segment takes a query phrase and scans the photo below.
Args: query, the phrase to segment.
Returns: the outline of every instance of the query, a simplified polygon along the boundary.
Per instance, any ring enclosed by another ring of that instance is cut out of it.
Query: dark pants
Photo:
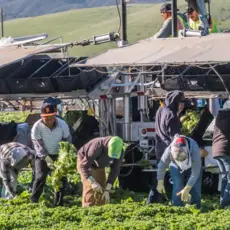
[[[182,173],[181,173],[179,168],[173,163],[171,163],[170,166],[170,172],[172,177],[173,183],[172,202],[173,205],[176,206],[184,206],[184,204],[181,199],[181,197],[176,195],[179,192],[184,188],[188,180],[191,175],[191,169],[187,170]],[[201,194],[202,174],[202,170],[201,168],[200,174],[196,182],[192,188],[190,192],[191,198],[191,202],[192,206],[194,203],[199,209],[201,206]]]
[[[146,204],[154,203],[158,203],[160,200],[160,196],[161,196],[156,189],[158,180],[157,181],[157,177],[155,174],[155,178],[154,176],[152,183],[152,188],[151,188],[149,193],[148,196]],[[158,163],[159,165],[160,160],[157,160],[156,170],[158,167]]]
[[[46,161],[41,159],[42,158],[36,158],[35,163],[35,179],[33,184],[31,200],[33,203],[37,203],[43,191],[44,185],[45,185],[47,176],[50,171],[50,169],[47,165]],[[63,200],[65,188],[66,180],[66,178],[64,178],[62,182],[63,182],[63,186],[60,190],[60,191],[55,193],[54,196],[54,204],[57,205],[63,205]],[[58,159],[56,158],[59,156],[50,156],[54,161]]]
[[[220,204],[221,208],[225,208],[225,207],[230,205],[230,156],[222,156],[218,157],[215,157],[215,159],[216,159],[221,173],[224,173],[222,174],[221,189]]]

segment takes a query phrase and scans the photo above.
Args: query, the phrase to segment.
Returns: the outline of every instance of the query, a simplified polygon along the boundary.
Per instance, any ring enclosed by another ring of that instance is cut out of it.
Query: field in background
[[[20,19],[8,21],[5,24],[5,36],[23,36],[41,33],[48,33],[50,38],[62,35],[65,42],[69,42],[80,41],[84,39],[90,38],[94,35],[98,35],[112,31],[117,32],[119,25],[119,20],[116,7],[112,7],[108,7],[85,9],[74,10],[61,13],[53,14],[37,17]],[[153,36],[156,31],[162,26],[162,19],[159,13],[160,4],[152,4],[134,5],[128,4],[128,37],[129,43],[135,42],[135,41]],[[216,0],[212,1],[211,10],[212,16],[217,19],[221,29],[230,29],[230,0]],[[71,49],[70,55],[83,56],[93,55],[115,46],[114,44],[105,44],[98,46],[76,47]],[[178,7],[183,13],[186,8],[186,4],[184,0],[178,0]]]

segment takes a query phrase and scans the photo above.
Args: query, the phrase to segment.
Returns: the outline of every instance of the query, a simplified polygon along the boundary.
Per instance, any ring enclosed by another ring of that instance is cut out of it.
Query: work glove
[[[200,149],[200,153],[201,157],[207,157],[208,155],[208,153],[205,149],[201,148]]]
[[[164,185],[164,180],[158,180],[157,188],[156,188],[159,193],[161,194],[165,194],[166,193]]]
[[[112,186],[113,185],[108,183],[105,188],[102,198],[103,199],[105,199],[105,203],[107,204],[110,203],[110,194]]]
[[[89,180],[87,181],[91,184],[91,188],[96,192],[103,194],[103,189],[99,183],[91,176],[89,176],[87,180]]]
[[[208,172],[215,174],[216,174],[220,173],[219,167],[215,167],[209,164],[206,169],[205,171]],[[210,168],[209,169],[209,167],[210,167]]]
[[[48,167],[51,168],[54,162],[51,158],[51,157],[47,155],[44,160],[46,161]]]
[[[191,195],[188,193],[191,191],[192,187],[188,185],[186,185],[180,192],[175,195],[180,196],[181,196],[181,200],[186,203],[190,203],[191,199]]]

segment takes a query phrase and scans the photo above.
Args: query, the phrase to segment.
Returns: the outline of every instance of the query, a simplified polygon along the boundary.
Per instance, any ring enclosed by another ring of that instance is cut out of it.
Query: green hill
[[[5,24],[5,36],[22,36],[46,32],[49,34],[49,38],[60,36],[63,36],[65,42],[71,42],[78,41],[89,38],[94,35],[98,35],[109,32],[118,30],[119,26],[119,20],[116,7],[104,7],[100,8],[96,8],[75,10],[54,14],[30,18],[26,18],[8,21]],[[152,36],[162,25],[162,19],[159,12],[159,8],[161,4],[152,4],[134,5],[128,4],[128,37],[129,43]],[[212,2],[211,13],[213,17],[217,19],[221,29],[230,29],[230,0],[214,0]],[[75,47],[71,49],[70,54],[79,56],[92,55],[107,49],[116,45],[110,43],[98,46],[91,45],[86,47]],[[186,9],[186,4],[184,0],[179,0],[178,7],[182,12]]]

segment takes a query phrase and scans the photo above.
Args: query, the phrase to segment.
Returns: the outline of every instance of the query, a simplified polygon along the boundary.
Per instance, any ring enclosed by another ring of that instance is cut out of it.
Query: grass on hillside
[[[98,35],[112,31],[117,32],[119,25],[119,20],[116,7],[108,7],[74,10],[61,13],[53,14],[31,18],[26,18],[7,21],[5,24],[5,36],[24,36],[34,34],[43,33],[45,32],[49,34],[49,38],[60,36],[63,36],[65,42],[69,42],[80,41],[84,39],[90,38],[94,35]],[[150,4],[134,5],[128,4],[128,39],[129,43],[153,36],[161,26],[163,21],[159,13],[160,4]],[[212,2],[211,13],[213,17],[217,19],[221,29],[226,29],[230,28],[230,0],[213,0]],[[70,55],[83,56],[93,55],[115,46],[116,45],[111,43],[109,44],[104,44],[99,46],[75,47],[70,50]],[[184,0],[178,0],[178,7],[183,13],[186,8],[186,4]]]

